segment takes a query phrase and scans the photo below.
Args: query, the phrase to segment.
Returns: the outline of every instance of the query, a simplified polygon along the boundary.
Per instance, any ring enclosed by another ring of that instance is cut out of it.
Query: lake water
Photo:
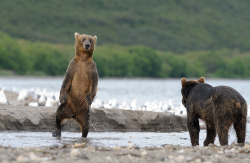
[[[51,136],[51,133],[47,132],[0,132],[0,144],[4,146],[21,147],[32,147],[51,146],[55,145],[59,146],[67,144],[71,144],[72,145],[76,143],[81,143],[85,142],[89,145],[93,145],[106,147],[125,146],[135,145],[141,147],[151,147],[160,146],[166,144],[186,146],[191,146],[189,134],[188,132],[174,132],[168,133],[146,132],[90,132],[87,138],[81,138],[81,133],[62,132],[62,138],[56,138]],[[231,127],[229,134],[229,144],[238,142],[237,141],[234,130]],[[206,131],[201,129],[200,133],[200,137],[199,141],[201,146],[203,146],[203,142],[206,137]],[[246,141],[249,142],[250,138],[250,126],[248,123],[247,130]],[[215,144],[219,145],[218,137],[216,137]]]

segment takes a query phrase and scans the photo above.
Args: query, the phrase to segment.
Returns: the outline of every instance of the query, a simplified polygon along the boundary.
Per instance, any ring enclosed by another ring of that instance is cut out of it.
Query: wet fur
[[[61,136],[61,124],[63,120],[68,119],[74,119],[78,122],[81,127],[82,131],[82,137],[87,137],[89,128],[90,107],[92,103],[97,91],[98,77],[98,72],[95,63],[92,58],[97,38],[96,36],[85,35],[81,35],[75,32],[75,41],[76,39],[75,48],[75,56],[70,62],[68,66],[62,86],[60,92],[60,96],[59,98],[61,103],[57,110],[56,115],[56,129],[52,133],[53,136]],[[86,44],[88,44],[90,48],[86,49]]]
[[[205,79],[201,78],[197,81],[192,80],[188,81],[184,78],[181,79],[182,87],[181,92],[183,97],[182,101],[187,110],[187,124],[191,140],[192,147],[193,146],[199,145],[199,134],[200,128],[198,119],[201,119],[205,121],[207,130],[207,136],[204,142],[204,146],[208,146],[211,142],[213,145],[217,132],[221,146],[222,145],[228,145],[228,132],[231,125],[233,124],[237,136],[237,140],[240,145],[244,145],[245,141],[246,133],[247,107],[247,104],[245,100],[237,91],[232,88],[227,86],[223,86],[213,87],[211,85],[204,83]]]

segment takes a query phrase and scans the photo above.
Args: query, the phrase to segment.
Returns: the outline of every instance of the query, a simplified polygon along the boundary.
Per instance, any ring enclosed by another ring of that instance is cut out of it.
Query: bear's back
[[[245,100],[241,94],[239,92],[232,88],[228,86],[216,86],[218,87],[214,87],[213,92],[213,98],[215,105],[219,105],[220,104],[226,106],[236,106],[232,108],[238,108],[245,107],[243,108],[248,107],[245,105],[247,105]]]
[[[199,83],[194,87],[193,87],[188,96],[187,101],[188,102],[194,103],[199,102],[203,102],[210,98],[212,94],[213,87],[211,85],[204,83]]]
[[[228,86],[218,86],[213,88],[213,92],[215,99],[216,97],[227,98],[225,99],[229,98],[240,99],[244,99],[239,92],[232,88]]]

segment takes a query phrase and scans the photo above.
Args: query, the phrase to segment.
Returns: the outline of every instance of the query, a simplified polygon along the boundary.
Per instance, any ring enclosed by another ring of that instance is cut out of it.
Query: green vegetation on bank
[[[100,77],[185,77],[201,77],[199,76],[212,77],[239,78],[250,78],[250,52],[242,52],[235,50],[234,51],[226,49],[222,50],[198,51],[194,51],[181,54],[156,50],[145,46],[132,46],[110,45],[97,45],[94,55],[94,59],[97,65]],[[14,39],[4,33],[0,33],[0,74],[13,74],[13,72],[20,75],[49,75],[53,76],[58,75],[64,75],[70,59],[74,58],[74,47],[73,43],[69,45],[57,44],[51,44],[38,42],[34,43],[27,41]]]
[[[44,0],[40,1],[24,0],[0,0],[0,30],[10,35],[11,37],[33,41],[38,41],[54,43],[71,44],[74,40],[73,36],[74,32],[84,33],[99,36],[98,45],[111,45],[116,44],[126,46],[143,45],[150,48],[165,51],[171,51],[175,53],[186,53],[190,51],[195,51],[228,49],[232,50],[237,49],[241,51],[250,51],[250,16],[250,0],[228,0],[224,1],[220,0],[170,0],[166,1],[160,0],[126,0],[126,2],[114,0],[105,1],[97,0],[75,0],[71,1],[67,0]]]

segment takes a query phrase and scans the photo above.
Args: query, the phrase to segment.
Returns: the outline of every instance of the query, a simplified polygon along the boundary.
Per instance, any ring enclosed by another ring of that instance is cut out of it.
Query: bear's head
[[[199,78],[197,81],[191,80],[187,81],[187,79],[186,78],[182,78],[181,81],[182,87],[181,92],[183,99],[182,97],[182,102],[185,107],[186,105],[186,101],[189,94],[193,87],[194,87],[199,83],[203,83],[205,82],[205,78],[203,77]]]
[[[88,53],[92,54],[94,50],[97,39],[97,36],[86,35],[84,34],[80,35],[80,34],[76,32],[75,35],[76,46],[76,50],[77,50],[81,53],[77,54],[80,55],[82,53]]]

